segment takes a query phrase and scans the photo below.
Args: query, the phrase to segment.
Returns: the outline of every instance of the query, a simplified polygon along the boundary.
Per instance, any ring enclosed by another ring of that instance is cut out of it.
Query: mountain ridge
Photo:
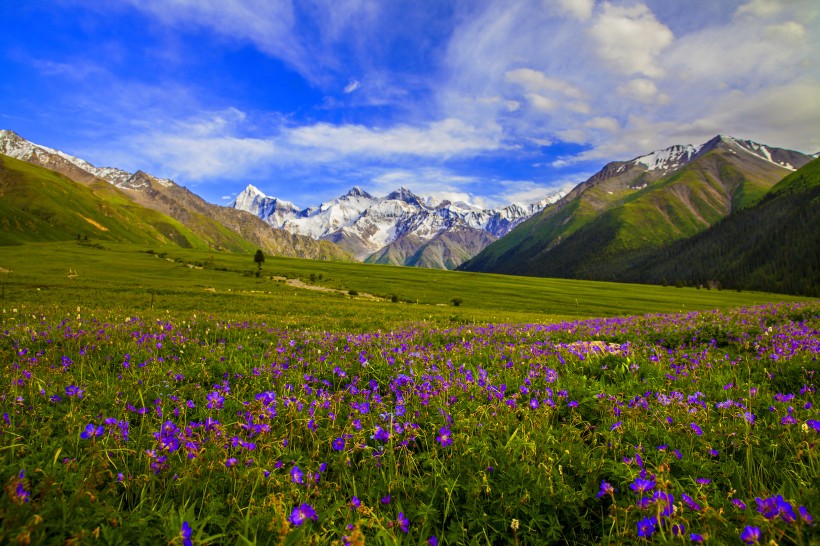
[[[698,146],[677,145],[626,161],[611,162],[557,202],[549,206],[460,266],[463,270],[546,276],[594,278],[595,264],[624,252],[647,247],[657,247],[698,233],[736,210],[749,206],[761,199],[772,186],[790,172],[810,161],[810,156],[731,137],[719,135]]]
[[[292,203],[265,194],[255,186],[249,184],[237,197],[230,206],[253,213],[275,227],[314,238],[332,241],[363,261],[401,265],[434,264],[453,268],[474,255],[492,241],[504,236],[517,225],[563,195],[557,193],[530,204],[514,203],[498,209],[485,209],[464,203],[418,196],[406,187],[401,187],[382,197],[375,197],[357,185],[343,195],[319,205],[301,209]],[[436,258],[419,258],[430,253],[440,256]],[[458,233],[450,237],[440,237],[449,232]]]
[[[55,171],[82,185],[93,187],[104,184],[117,189],[132,203],[162,214],[180,223],[208,245],[220,249],[236,252],[253,252],[258,249],[272,255],[322,259],[351,260],[350,256],[331,243],[315,240],[275,229],[251,214],[231,208],[211,204],[189,190],[168,179],[157,178],[141,170],[131,173],[111,167],[98,168],[83,160],[56,150],[30,142],[10,130],[1,130],[0,135],[0,154],[4,155]]]

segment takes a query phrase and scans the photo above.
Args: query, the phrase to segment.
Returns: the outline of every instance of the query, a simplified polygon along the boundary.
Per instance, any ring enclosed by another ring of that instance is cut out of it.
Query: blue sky
[[[339,196],[355,185],[381,196],[402,185],[420,194],[461,199],[488,206],[531,200],[582,181],[612,160],[624,160],[675,144],[699,144],[720,133],[810,153],[820,152],[820,8],[814,0],[701,0],[679,1],[517,0],[30,0],[0,3],[0,126],[35,142],[71,153],[99,166],[114,166],[171,178],[214,203],[226,204],[250,182],[269,194],[306,207]]]

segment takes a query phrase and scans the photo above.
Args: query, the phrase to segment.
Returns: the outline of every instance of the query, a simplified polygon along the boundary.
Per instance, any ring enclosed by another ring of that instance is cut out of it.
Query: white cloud
[[[747,3],[739,7],[736,11],[736,16],[743,16],[747,15],[755,17],[770,17],[779,13],[784,8],[779,0],[752,0]]]
[[[354,79],[350,79],[352,80],[344,87],[343,91],[345,94],[349,94],[359,89],[361,85],[359,81]]]
[[[627,7],[617,6],[605,1],[600,12],[595,19],[588,32],[598,44],[597,53],[612,69],[627,74],[643,74],[649,77],[658,77],[663,75],[664,71],[658,63],[658,57],[665,48],[672,44],[674,37],[670,29],[656,19],[649,7],[639,3]]]
[[[561,12],[583,21],[587,20],[591,17],[594,6],[594,0],[556,0],[555,4]]]
[[[615,119],[610,117],[597,117],[589,120],[585,122],[585,126],[592,129],[599,129],[611,132],[615,132],[619,130],[620,126],[619,122]]]
[[[556,109],[559,104],[554,100],[535,93],[530,93],[526,95],[526,96],[532,106],[538,110],[545,112],[550,112]]]
[[[619,95],[645,103],[653,103],[657,102],[662,104],[670,101],[668,96],[658,92],[658,87],[652,80],[645,78],[636,78],[618,86],[617,90]]]
[[[579,88],[566,81],[548,76],[542,72],[528,68],[521,68],[505,72],[505,78],[509,81],[521,85],[525,89],[531,92],[555,91],[572,98],[581,98],[584,94]]]
[[[770,40],[795,45],[801,43],[806,37],[807,32],[805,27],[801,24],[794,21],[786,21],[786,22],[765,27],[764,31],[766,37]]]
[[[329,156],[340,156],[357,155],[367,157],[377,157],[395,155],[409,155],[433,157],[445,157],[496,150],[501,147],[500,137],[497,128],[491,127],[487,129],[475,127],[459,120],[451,118],[430,123],[420,127],[405,125],[399,125],[385,129],[377,129],[359,125],[334,125],[327,123],[322,123],[294,128],[287,131],[286,139],[289,144],[303,148],[316,150]]]

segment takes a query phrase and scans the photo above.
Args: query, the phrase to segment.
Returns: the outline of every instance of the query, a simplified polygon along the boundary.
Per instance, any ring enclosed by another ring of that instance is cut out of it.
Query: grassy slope
[[[796,301],[800,298],[751,292],[735,292],[493,275],[402,267],[267,257],[260,278],[254,276],[256,269],[252,256],[184,249],[175,247],[159,248],[151,255],[144,246],[106,243],[100,248],[68,242],[6,247],[0,260],[0,267],[11,273],[0,273],[3,293],[2,308],[37,309],[58,307],[119,308],[138,314],[149,309],[153,300],[156,310],[229,313],[250,320],[257,316],[274,320],[285,326],[326,329],[373,329],[395,324],[424,321],[433,323],[546,322],[562,319],[725,308],[774,301]],[[311,274],[325,287],[373,294],[386,299],[375,300],[294,288],[269,276],[297,277],[309,283]],[[449,304],[454,297],[464,301],[458,308]],[[390,303],[389,297],[395,293],[402,303]],[[186,264],[208,265],[203,269],[193,269]],[[77,278],[67,278],[70,269],[77,273]]]
[[[760,161],[748,164],[729,151],[715,149],[676,173],[653,182],[647,179],[631,180],[629,184],[617,177],[591,186],[566,205],[553,205],[486,249],[467,265],[467,269],[529,275],[585,278],[605,278],[595,273],[611,257],[627,252],[662,246],[695,235],[718,222],[733,210],[755,203],[773,186],[783,168]],[[643,186],[642,181],[648,185],[638,191],[631,188]]]
[[[633,264],[616,264],[610,266],[614,278],[645,282],[675,282],[702,283],[713,280],[731,288],[737,287],[756,288],[771,286],[791,292],[816,295],[820,282],[820,231],[816,228],[820,222],[820,160],[815,160],[782,180],[756,205],[737,212],[699,235],[658,250],[637,256]]]
[[[79,234],[94,240],[157,244],[174,242],[181,245],[207,247],[191,231],[167,216],[135,205],[119,190],[104,182],[95,183],[87,186],[76,183],[53,171],[2,155],[0,160],[0,220],[3,228],[0,234],[0,244],[18,244],[26,242],[73,240]]]

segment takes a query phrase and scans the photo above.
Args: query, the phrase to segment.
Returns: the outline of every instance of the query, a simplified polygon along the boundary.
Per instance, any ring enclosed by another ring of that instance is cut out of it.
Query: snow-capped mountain
[[[559,198],[562,194],[551,195],[537,202],[528,204],[513,204],[500,209],[484,209],[462,202],[438,201],[431,197],[421,197],[402,187],[384,197],[376,197],[356,186],[344,195],[315,207],[300,209],[292,203],[266,195],[256,187],[249,185],[230,206],[253,213],[273,226],[294,233],[335,242],[359,259],[364,260],[376,254],[394,257],[384,259],[391,263],[416,263],[420,261],[410,249],[420,249],[444,233],[458,231],[460,241],[466,240],[465,233],[474,233],[475,237],[483,242],[481,247],[506,234],[517,225]],[[400,242],[404,259],[398,260],[395,253],[381,252],[387,247]],[[477,251],[471,243],[471,255]]]
[[[48,168],[57,167],[65,168],[67,163],[89,174],[107,181],[117,187],[136,190],[147,186],[142,172],[131,173],[114,167],[96,167],[84,160],[55,149],[33,143],[8,130],[0,130],[0,153],[28,162],[39,164]],[[165,187],[170,187],[175,184],[171,180],[151,177],[156,182]]]
[[[349,260],[350,256],[335,246],[326,242],[274,229],[256,216],[237,209],[210,204],[197,195],[169,180],[155,177],[142,171],[131,173],[112,167],[98,168],[83,160],[55,149],[33,143],[8,130],[0,130],[0,153],[62,174],[75,182],[93,187],[103,180],[122,190],[122,196],[145,208],[158,212],[166,218],[151,216],[147,221],[158,218],[159,226],[164,236],[169,240],[186,247],[193,244],[186,238],[192,234],[201,240],[200,244],[208,243],[212,248],[244,252],[249,246],[259,248],[270,254],[318,259]],[[187,236],[171,227],[171,218],[192,231]]]
[[[638,166],[644,166],[647,170],[667,172],[674,170],[711,151],[720,145],[727,147],[733,152],[750,153],[769,162],[791,170],[797,170],[795,164],[802,161],[803,155],[789,150],[771,147],[748,140],[737,139],[729,136],[719,135],[709,141],[698,146],[688,145],[675,145],[663,150],[655,151],[626,163]]]

